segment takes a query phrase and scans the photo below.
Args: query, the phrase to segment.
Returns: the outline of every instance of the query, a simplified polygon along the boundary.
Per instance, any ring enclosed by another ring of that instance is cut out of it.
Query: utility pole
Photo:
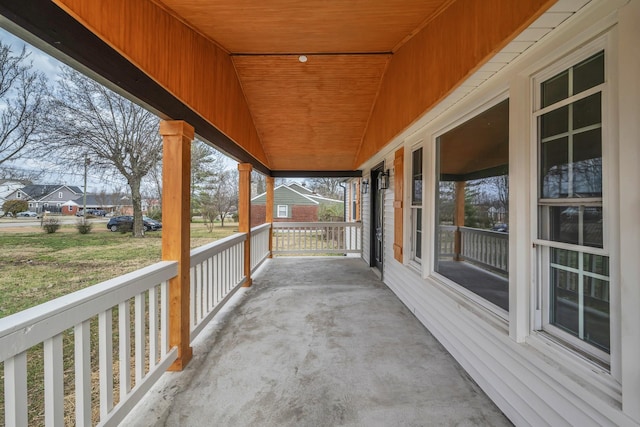
[[[86,208],[87,188],[87,170],[90,163],[90,160],[86,154],[85,153],[84,170],[84,181],[83,202],[83,223],[86,222]]]

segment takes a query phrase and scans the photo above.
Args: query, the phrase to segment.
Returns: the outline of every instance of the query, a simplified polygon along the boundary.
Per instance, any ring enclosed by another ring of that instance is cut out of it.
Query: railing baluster
[[[28,425],[28,414],[27,410],[28,406],[27,389],[27,357],[26,352],[22,352],[8,359],[4,363],[4,387],[5,409],[5,421],[7,427],[15,427]]]
[[[131,329],[130,312],[130,306],[129,299],[120,303],[118,307],[119,345],[119,383],[120,401],[124,401],[131,388],[131,376],[130,378],[131,367],[130,362],[131,348],[130,327]]]
[[[195,266],[191,266],[189,271],[190,277],[190,303],[189,307],[190,317],[190,326],[192,327],[198,324],[198,319],[196,313],[197,302],[196,291],[196,281]]]
[[[63,357],[62,334],[59,334],[44,341],[44,380],[45,402],[45,426],[59,426],[64,424],[64,403],[63,364]]]
[[[136,386],[141,382],[145,372],[145,358],[146,354],[145,343],[145,328],[146,324],[145,319],[145,294],[139,294],[135,296],[135,376]]]
[[[161,283],[161,348],[161,354],[163,357],[168,353],[169,349],[169,330],[168,326],[169,312],[169,290],[168,283],[169,282],[165,281]]]
[[[90,333],[90,321],[87,320],[74,326],[74,353],[75,375],[75,416],[76,426],[80,427],[85,426],[91,426],[92,422],[91,399],[91,374]],[[122,367],[120,369],[122,373]]]
[[[156,287],[149,288],[149,365],[151,371],[156,366],[158,358],[158,297]]]
[[[112,309],[107,309],[99,314],[98,318],[99,340],[99,370],[100,374],[99,378],[100,388],[100,413],[101,417],[106,417],[113,407],[113,365],[112,361],[113,357],[112,348],[113,344],[112,337]]]

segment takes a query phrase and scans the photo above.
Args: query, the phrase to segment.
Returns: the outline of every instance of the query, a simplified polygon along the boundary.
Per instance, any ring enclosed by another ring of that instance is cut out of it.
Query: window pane
[[[609,262],[608,257],[597,255],[583,253],[583,262],[584,270],[588,272],[597,274],[609,277]],[[605,299],[604,295],[600,295],[602,299]],[[607,291],[606,300],[608,301],[608,293]]]
[[[573,162],[572,166],[573,178],[573,195],[583,197],[602,197],[602,154],[601,129],[599,128],[587,132],[583,132],[574,136],[573,145]]]
[[[585,207],[582,212],[583,231],[583,238],[581,244],[585,246],[603,248],[603,212],[602,207]]]
[[[542,144],[541,151],[541,198],[551,198],[568,197],[568,137],[558,139],[548,142]]]
[[[608,257],[558,249],[551,249],[552,265],[550,269],[551,293],[551,310],[550,323],[583,340],[598,347],[605,352],[609,351],[610,343],[610,322],[609,318],[610,304],[608,270],[609,272],[609,261]],[[566,266],[563,261],[568,261]]]
[[[579,269],[579,253],[574,251],[565,250],[559,249],[553,249],[551,257],[551,263],[559,265],[569,267],[575,269]]]
[[[412,153],[412,205],[422,205],[422,147]]]
[[[508,262],[509,248],[508,224],[509,220],[508,139],[509,130],[508,101],[504,101],[478,115],[441,136],[437,141],[437,167],[439,172],[437,185],[436,206],[437,217],[435,234],[437,238],[435,260],[435,271],[464,288],[505,311],[509,310]]]
[[[414,239],[415,239],[415,258],[420,259],[422,258],[422,253],[421,249],[422,241],[422,209],[416,209],[416,231]]]
[[[540,212],[541,221],[540,234],[540,238],[545,240],[594,247],[603,247],[603,238],[602,207],[572,205],[564,206],[542,206]]]
[[[604,51],[597,54],[581,63],[574,66],[573,75],[573,94],[578,94],[590,88],[598,85],[604,82]]]
[[[548,208],[549,210],[549,221],[550,235],[545,238],[553,241],[574,244],[579,244],[579,207],[573,206],[553,206]]]
[[[568,75],[569,75],[568,71],[564,71],[558,75],[546,81],[541,85],[542,95],[542,108],[551,105],[568,97],[569,87],[568,83],[569,81]]]
[[[578,130],[585,127],[593,125],[600,124],[602,120],[601,115],[601,94],[598,93],[573,103],[573,129]]]
[[[599,347],[608,353],[610,346],[610,328],[609,281],[588,277],[585,277],[584,292],[584,340]]]
[[[541,134],[543,139],[545,139],[557,135],[568,132],[569,116],[569,105],[563,107],[545,114],[541,116]]]
[[[551,269],[552,297],[551,323],[574,335],[578,335],[579,329],[578,294],[578,274],[552,267]]]

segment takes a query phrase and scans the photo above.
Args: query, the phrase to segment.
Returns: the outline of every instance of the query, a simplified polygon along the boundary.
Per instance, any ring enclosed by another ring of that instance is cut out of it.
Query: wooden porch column
[[[248,163],[238,163],[239,177],[239,201],[238,205],[239,221],[239,232],[243,233],[247,233],[247,239],[244,246],[244,272],[246,281],[243,287],[250,287],[252,283],[251,274],[251,196],[251,178],[252,166]]]
[[[274,177],[266,177],[266,213],[265,222],[268,223],[273,224],[274,193]],[[273,226],[272,224],[269,233],[269,238],[268,247],[269,253],[268,257],[272,259],[273,241]]]
[[[454,260],[458,261],[462,261],[461,251],[462,253],[462,239],[460,227],[464,226],[465,222],[465,195],[466,181],[460,181],[455,183],[455,212],[454,225],[456,225],[454,245]]]
[[[194,128],[183,121],[160,121],[160,133],[163,138],[163,169],[162,214],[163,229],[162,238],[162,260],[178,261],[178,275],[169,281],[169,345],[178,347],[178,358],[169,369],[175,371],[182,370],[192,358],[192,349],[190,345],[189,307],[190,303],[190,195],[191,143],[194,137]]]

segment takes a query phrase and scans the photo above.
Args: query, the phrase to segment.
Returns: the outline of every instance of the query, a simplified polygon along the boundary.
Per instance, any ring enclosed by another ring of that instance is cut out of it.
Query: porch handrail
[[[362,253],[362,222],[273,222],[273,244],[272,253],[277,254],[335,254]]]
[[[271,232],[272,223],[265,223],[251,229],[251,271],[253,272],[270,256],[269,243],[269,236]]]
[[[191,251],[190,262],[190,339],[191,343],[221,308],[242,285],[246,280],[244,273],[244,245],[247,238],[247,233],[237,233],[230,236],[195,249]]]
[[[5,420],[7,426],[27,425],[28,415],[27,376],[27,350],[44,342],[45,424],[50,425],[64,425],[64,399],[63,333],[72,328],[75,351],[74,363],[75,391],[75,424],[79,426],[92,425],[91,320],[98,316],[98,353],[100,425],[117,425],[148,390],[177,358],[177,350],[169,348],[168,331],[168,281],[178,274],[177,262],[164,261],[55,299],[7,317],[0,319],[0,361],[4,362],[5,386]],[[115,340],[118,344],[119,366],[119,402],[114,406],[114,369],[113,353]],[[132,326],[134,330],[134,357],[132,361],[130,337]],[[117,328],[113,326],[113,311],[116,306],[118,311]],[[134,318],[132,323],[130,312],[130,299],[134,299]],[[131,372],[135,372],[135,387],[131,388]],[[116,328],[118,339],[114,339],[113,333]]]
[[[494,231],[461,226],[459,228],[461,233],[462,247],[462,254],[463,259],[479,264],[499,273],[507,274],[509,267],[508,254],[509,256],[508,233]]]

